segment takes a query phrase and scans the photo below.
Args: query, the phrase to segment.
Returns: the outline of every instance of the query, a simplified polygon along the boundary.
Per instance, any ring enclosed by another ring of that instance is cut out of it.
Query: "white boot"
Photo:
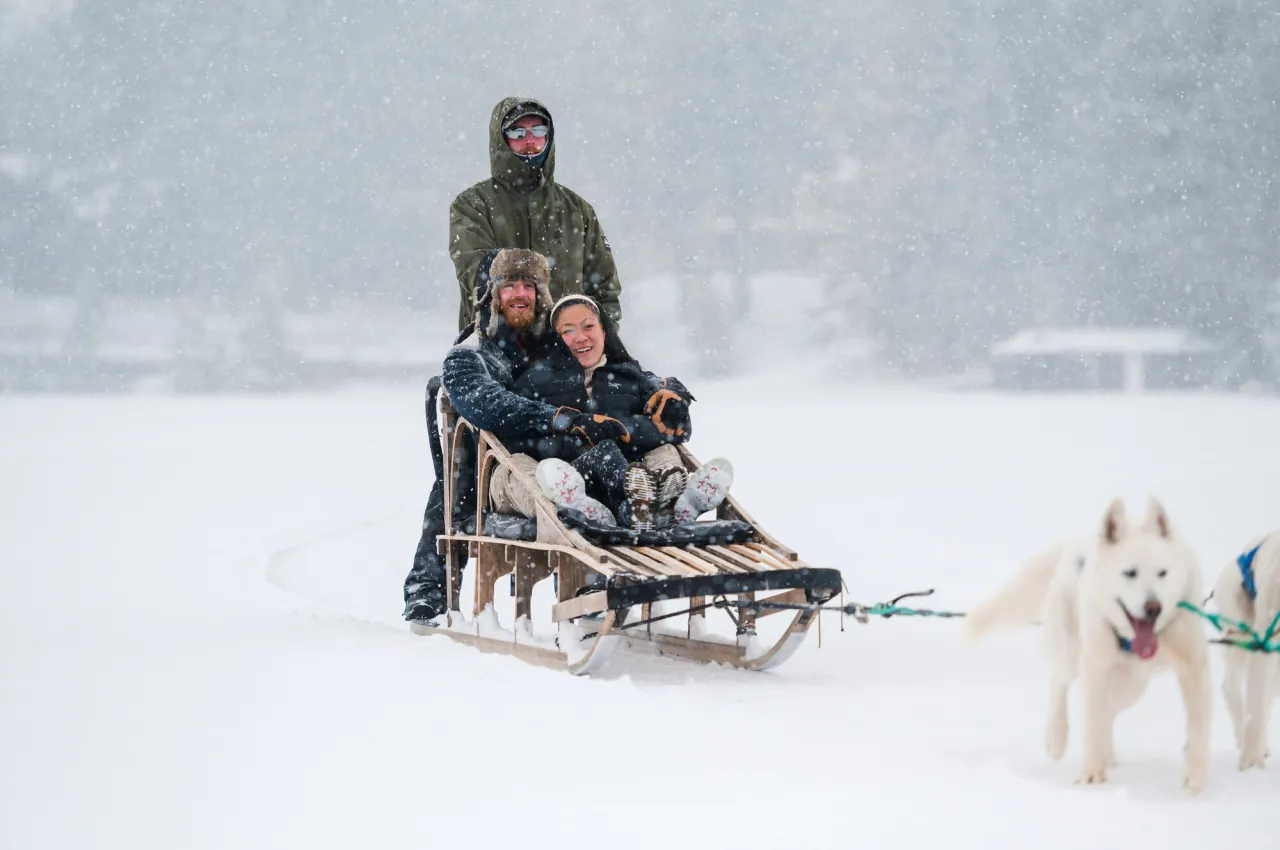
[[[677,501],[675,508],[674,524],[678,525],[695,520],[704,513],[719,506],[727,496],[733,480],[733,466],[726,458],[715,458],[701,465],[689,478],[684,492]]]
[[[616,527],[617,523],[612,513],[602,503],[586,494],[584,481],[580,473],[570,464],[558,458],[549,458],[538,462],[535,478],[542,493],[556,505],[579,511],[590,520],[611,527]]]

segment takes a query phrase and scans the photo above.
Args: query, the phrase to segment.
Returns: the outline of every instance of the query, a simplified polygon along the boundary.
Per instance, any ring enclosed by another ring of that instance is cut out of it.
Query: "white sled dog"
[[[1280,664],[1280,656],[1224,646],[1226,671],[1222,687],[1240,756],[1239,766],[1241,770],[1264,767],[1268,751],[1268,727]],[[1219,610],[1227,617],[1247,623],[1260,635],[1265,634],[1280,608],[1280,530],[1249,541],[1243,553],[1225,566],[1215,585],[1214,594]],[[1240,632],[1228,631],[1230,637],[1248,637]]]
[[[1033,557],[1005,588],[970,611],[962,632],[969,642],[997,629],[1041,622],[1051,669],[1051,694],[1046,736],[1047,753],[1056,761],[1064,755],[1068,739],[1068,690],[1077,675],[1081,678],[1083,710],[1083,768],[1077,783],[1103,783],[1114,760],[1113,728],[1116,717],[1139,700],[1152,674],[1164,666],[1176,672],[1186,712],[1186,740],[1183,785],[1196,794],[1207,784],[1212,694],[1206,637],[1197,616],[1178,607],[1179,601],[1202,602],[1202,581],[1195,554],[1177,537],[1161,504],[1152,497],[1143,526],[1131,529],[1121,498],[1110,503],[1097,536],[1068,538]]]

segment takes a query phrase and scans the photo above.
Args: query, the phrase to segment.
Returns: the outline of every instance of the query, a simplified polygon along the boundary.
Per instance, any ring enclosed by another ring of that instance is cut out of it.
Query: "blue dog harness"
[[[1256,600],[1257,592],[1253,564],[1254,559],[1262,544],[1260,544],[1249,551],[1241,555],[1236,559],[1242,575],[1242,586],[1250,600]]]

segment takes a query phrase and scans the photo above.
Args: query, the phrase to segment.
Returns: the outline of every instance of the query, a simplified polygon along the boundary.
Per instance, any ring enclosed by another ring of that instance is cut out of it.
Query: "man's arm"
[[[473,426],[492,432],[501,440],[548,435],[553,433],[552,424],[557,408],[548,404],[523,397],[513,392],[501,381],[494,377],[484,357],[476,348],[456,347],[446,355],[442,370],[443,382],[453,408]]]
[[[609,316],[617,327],[621,326],[622,314],[620,301],[621,287],[611,249],[592,206],[584,198],[582,202],[585,222],[584,245],[584,260],[582,274],[582,291],[594,299]]]
[[[487,215],[462,196],[458,195],[450,205],[449,216],[449,252],[454,265],[460,289],[459,330],[463,329],[474,317],[474,294],[478,275],[483,271],[487,271],[488,261],[502,246],[496,244],[497,240]]]

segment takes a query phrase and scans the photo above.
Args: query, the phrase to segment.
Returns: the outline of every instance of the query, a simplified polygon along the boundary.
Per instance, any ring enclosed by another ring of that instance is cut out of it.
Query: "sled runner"
[[[483,651],[512,655],[531,663],[580,675],[592,673],[618,648],[763,671],[783,663],[798,647],[818,616],[817,607],[841,592],[840,571],[810,566],[763,529],[731,495],[717,509],[716,518],[652,532],[599,526],[545,498],[533,478],[512,467],[509,453],[491,433],[475,428],[453,410],[446,393],[440,389],[445,529],[436,542],[445,560],[448,609],[441,624],[410,623],[414,634],[441,635]],[[495,466],[504,465],[536,498],[536,518],[498,514],[488,510],[488,481]],[[550,608],[555,637],[537,637],[531,629],[532,587],[552,576],[556,600]],[[509,575],[515,601],[515,626],[500,627],[494,612],[495,581]],[[760,641],[756,631],[757,619],[785,611],[793,617],[774,642]],[[463,552],[471,557],[475,589],[470,618],[464,617],[460,605]],[[459,482],[475,474],[475,516],[455,514]],[[705,619],[710,610],[727,617],[735,637],[720,639],[706,632]],[[700,462],[681,444],[679,454],[689,471],[697,470]],[[669,631],[675,617],[687,617],[683,635]],[[658,613],[653,609],[674,604],[679,610]],[[473,435],[476,449],[472,458],[466,436]]]

